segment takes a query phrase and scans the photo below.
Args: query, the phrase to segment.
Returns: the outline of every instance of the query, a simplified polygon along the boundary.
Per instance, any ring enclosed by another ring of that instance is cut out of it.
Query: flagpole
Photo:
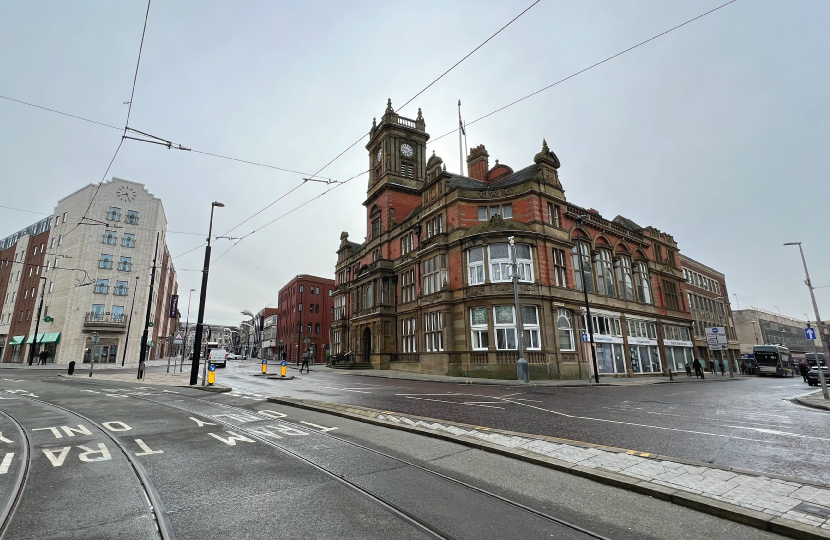
[[[463,131],[463,124],[461,118],[461,102],[460,98],[458,102],[459,124],[459,156],[460,174],[464,177],[463,156],[464,156],[463,151],[462,137]]]
[[[464,137],[464,147],[465,155],[469,155],[467,141],[466,126],[466,122],[463,123],[464,129],[462,130]]]

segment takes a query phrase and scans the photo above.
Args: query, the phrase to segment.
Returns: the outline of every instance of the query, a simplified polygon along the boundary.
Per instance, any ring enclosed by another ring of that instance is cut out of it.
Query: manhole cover
[[[817,515],[825,518],[830,517],[830,508],[828,508],[808,503],[802,503],[795,507],[795,511],[796,510]]]

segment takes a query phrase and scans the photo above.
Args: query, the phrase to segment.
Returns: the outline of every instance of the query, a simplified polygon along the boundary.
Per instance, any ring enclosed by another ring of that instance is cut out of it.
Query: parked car
[[[820,384],[819,375],[819,367],[814,367],[807,373],[807,381],[808,385],[813,386],[817,386]],[[826,382],[830,383],[830,371],[826,366],[821,368],[824,373],[824,377]]]
[[[209,362],[213,364],[218,367],[226,367],[227,358],[229,354],[226,350],[222,349],[214,349],[210,351]]]
[[[242,355],[234,353],[228,353],[226,357],[229,360],[240,360],[243,358]]]

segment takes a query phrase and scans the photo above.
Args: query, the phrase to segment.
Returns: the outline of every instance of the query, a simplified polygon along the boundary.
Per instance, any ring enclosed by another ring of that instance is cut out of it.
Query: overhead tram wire
[[[97,186],[85,211],[83,216],[76,226],[63,236],[67,236],[80,226],[85,219],[111,167],[122,145],[128,129],[134,95],[144,42],[145,38],[151,0],[148,1],[143,29],[142,33],[137,61],[131,93],[130,101],[128,103],[128,111],[124,129],[124,133],[103,177]]]
[[[25,105],[73,118],[87,122],[111,128],[120,131],[122,128],[75,115],[49,108],[39,105],[16,99],[6,96],[0,94],[0,98],[19,103]]]
[[[669,33],[733,3],[738,0],[730,0],[730,1],[708,11],[624,50],[556,82],[495,110],[477,119],[465,124],[467,126],[484,119],[518,103],[596,67]],[[329,192],[335,188],[331,188],[314,198],[291,210],[244,236],[227,250],[214,260],[214,263],[237,245],[245,238],[291,213],[306,205]],[[362,138],[351,145],[319,171],[318,174],[362,139]],[[458,131],[458,128],[444,134],[431,140],[431,143]],[[341,185],[369,171],[365,171],[343,182]],[[537,1],[518,16],[520,16],[537,3]],[[408,100],[404,105],[408,104],[412,100]],[[440,76],[443,77],[449,70]],[[505,28],[503,27],[499,32]],[[432,85],[434,81],[427,88]]]
[[[480,49],[500,33],[526,13],[542,0],[536,0],[521,12],[449,68],[408,100],[397,109],[401,110],[409,104]],[[254,217],[260,214],[306,183],[307,181],[319,178],[319,174],[329,167],[332,164],[364,139],[370,132],[363,134],[356,140],[312,175],[311,175],[299,185],[287,193],[281,196],[225,233],[226,235]],[[236,243],[214,260],[215,262],[242,240],[241,239]],[[342,182],[343,183],[347,182],[356,177],[356,176]],[[328,193],[331,189],[324,192],[323,194]],[[304,203],[302,206],[309,203]]]
[[[514,101],[493,111],[465,124],[465,127],[473,124],[521,102],[527,99],[588,71],[637,48],[710,14],[727,6],[738,0],[731,0],[725,3],[654,36],[583,69]],[[457,132],[459,128],[456,128],[450,131],[432,139],[429,143],[433,143],[445,137]]]

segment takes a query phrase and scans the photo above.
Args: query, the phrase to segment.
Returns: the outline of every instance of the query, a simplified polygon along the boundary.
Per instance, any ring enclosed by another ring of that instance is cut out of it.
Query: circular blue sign
[[[213,372],[216,370],[215,366],[212,362],[208,367],[208,371]]]
[[[287,364],[288,363],[284,360],[281,361],[281,366],[286,366]]]
[[[718,329],[717,327],[713,327],[712,329],[712,333],[715,334],[717,334],[719,330]]]
[[[266,365],[267,363],[267,359],[263,359],[262,361],[262,365]]]

